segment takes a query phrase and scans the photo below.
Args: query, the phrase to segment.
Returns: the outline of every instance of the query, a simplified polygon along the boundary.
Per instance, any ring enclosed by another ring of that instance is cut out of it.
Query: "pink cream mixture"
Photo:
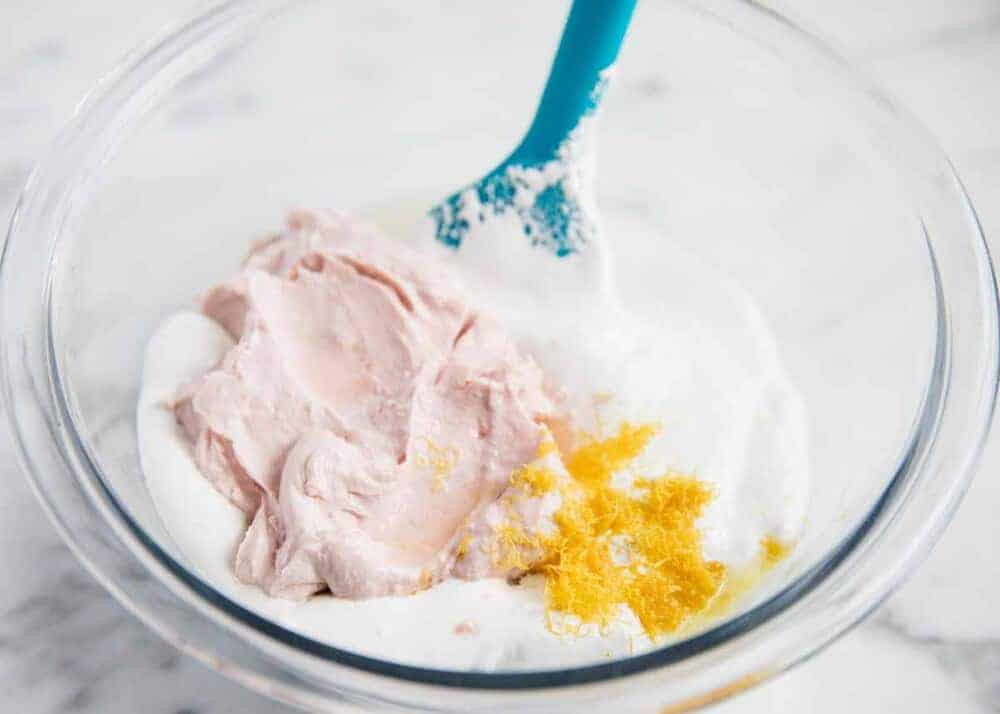
[[[193,443],[195,460],[205,477],[248,516],[249,526],[236,555],[236,576],[274,595],[298,600],[327,589],[339,597],[354,598],[411,593],[452,575],[473,578],[516,574],[493,557],[497,525],[514,509],[528,530],[551,528],[551,516],[559,507],[558,491],[534,498],[510,487],[511,472],[536,458],[540,444],[565,423],[559,397],[532,358],[520,353],[509,336],[493,320],[469,307],[454,276],[442,265],[377,235],[373,228],[346,216],[292,213],[284,232],[256,245],[235,277],[209,291],[203,302],[203,312],[220,323],[237,342],[216,367],[181,391],[175,402],[176,416]]]

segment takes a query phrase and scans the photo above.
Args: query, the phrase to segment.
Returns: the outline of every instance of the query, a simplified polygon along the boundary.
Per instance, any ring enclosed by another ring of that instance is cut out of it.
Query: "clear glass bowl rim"
[[[290,659],[274,663],[275,651],[313,656],[344,667],[433,688],[497,690],[553,689],[605,682],[662,668],[723,647],[784,617],[785,624],[815,590],[829,584],[829,574],[852,568],[851,578],[844,577],[839,606],[827,602],[828,618],[813,618],[813,629],[768,655],[771,660],[734,669],[723,689],[738,681],[753,684],[809,655],[857,623],[896,587],[928,551],[955,510],[971,478],[989,428],[997,391],[998,342],[996,285],[987,246],[969,199],[947,160],[922,129],[885,94],[840,59],[827,45],[775,12],[740,0],[719,0],[768,17],[853,76],[894,109],[903,128],[953,180],[954,201],[967,220],[968,253],[975,262],[979,292],[971,297],[944,289],[958,282],[950,275],[952,261],[942,260],[929,234],[927,240],[937,302],[937,354],[923,404],[906,449],[880,500],[854,530],[820,563],[755,608],[684,641],[624,660],[576,668],[533,672],[491,673],[436,670],[382,661],[316,642],[256,616],[189,572],[148,537],[106,485],[96,458],[76,427],[73,407],[62,379],[52,327],[52,268],[58,242],[71,220],[70,209],[59,202],[98,173],[117,138],[109,128],[141,114],[141,88],[170,69],[173,61],[214,38],[251,24],[285,3],[274,0],[233,0],[215,7],[126,59],[94,88],[29,180],[12,218],[0,265],[0,279],[6,411],[22,467],[50,518],[77,556],[110,592],[162,636],[221,670],[274,696],[316,703],[345,692],[378,700],[379,693],[334,682],[315,683]],[[934,477],[948,481],[936,504],[922,504],[927,514],[907,549],[865,587],[850,585],[864,580],[866,559],[892,528],[899,528],[904,505],[912,512],[919,501],[919,485]],[[162,618],[164,603],[198,613],[199,626],[180,634],[170,621]],[[223,648],[221,632],[235,633],[245,647],[277,645],[268,656],[246,660],[233,654],[231,639]],[[137,598],[121,575],[137,568],[152,575],[147,585],[159,598]],[[969,404],[955,406],[956,374],[982,392]],[[976,299],[980,325],[961,325],[961,299]],[[81,521],[98,530],[109,522],[117,538],[79,538]],[[943,443],[939,437],[949,426],[958,431],[965,424],[965,437],[958,443]]]

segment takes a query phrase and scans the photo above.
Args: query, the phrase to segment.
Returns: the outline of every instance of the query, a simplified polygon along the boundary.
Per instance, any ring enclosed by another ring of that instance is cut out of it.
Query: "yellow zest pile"
[[[761,565],[762,569],[767,570],[776,565],[787,556],[791,549],[789,545],[780,541],[773,537],[769,536],[761,540]]]
[[[470,541],[471,543],[472,538],[471,534],[465,533],[460,541],[456,550],[456,559],[460,560],[466,556],[468,552]]]
[[[519,487],[532,496],[541,496],[551,491],[555,488],[557,481],[555,474],[545,467],[534,464],[529,464],[514,472],[510,480],[513,485]]]
[[[615,435],[605,439],[588,439],[564,461],[571,480],[560,484],[555,474],[533,464],[514,473],[511,480],[532,495],[541,495],[559,485],[563,503],[553,518],[557,527],[553,534],[527,535],[516,520],[497,529],[506,564],[542,574],[545,580],[545,595],[550,629],[561,632],[573,631],[583,624],[609,625],[627,604],[651,638],[675,630],[691,616],[703,610],[719,591],[727,573],[724,564],[704,559],[696,521],[712,497],[709,487],[694,478],[670,472],[658,478],[635,478],[631,494],[612,485],[612,475],[630,466],[657,431],[655,426],[623,424]],[[538,548],[545,556],[531,567],[518,554]],[[572,617],[556,618],[554,612]]]
[[[429,439],[423,439],[426,453],[418,455],[415,460],[418,466],[431,469],[431,473],[433,480],[433,490],[437,492],[445,490],[447,486],[447,479],[455,467],[459,456],[457,448],[450,446],[442,447]]]

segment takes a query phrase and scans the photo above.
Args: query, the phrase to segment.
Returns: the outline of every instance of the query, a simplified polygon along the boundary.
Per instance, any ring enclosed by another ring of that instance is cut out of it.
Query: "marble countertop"
[[[42,712],[283,712],[289,710],[256,696],[176,652],[127,613],[81,568],[48,523],[15,465],[6,433],[0,439],[0,461],[7,486],[0,499],[0,569],[7,574],[0,595],[0,701],[5,711]],[[714,708],[715,712],[971,712],[1000,710],[1000,615],[994,603],[1000,588],[1000,561],[982,550],[1000,536],[996,514],[1000,485],[992,476],[1000,463],[1000,438],[990,440],[979,475],[951,527],[921,569],[877,614],[812,660],[769,683]],[[1000,234],[1000,136],[994,125],[1000,110],[1000,7],[995,0],[847,0],[839,3],[799,0],[784,3],[809,25],[836,41],[847,55],[875,75],[922,119],[950,155],[973,198],[988,237]],[[192,0],[160,0],[154,4],[103,0],[91,3],[35,0],[3,3],[0,12],[0,215],[5,220],[34,161],[96,78],[129,48],[198,7]]]

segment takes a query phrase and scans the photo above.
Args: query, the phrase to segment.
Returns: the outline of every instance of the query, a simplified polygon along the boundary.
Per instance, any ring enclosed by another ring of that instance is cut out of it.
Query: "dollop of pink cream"
[[[328,589],[336,596],[355,598],[411,593],[453,574],[469,578],[513,575],[492,557],[494,528],[508,506],[511,472],[534,458],[550,424],[560,420],[559,401],[538,367],[493,320],[468,306],[456,277],[442,264],[410,251],[350,216],[295,212],[283,233],[256,244],[237,276],[207,292],[202,311],[220,323],[236,341],[218,366],[182,390],[174,402],[175,415],[193,443],[194,457],[204,476],[248,516],[248,529],[235,557],[236,576],[277,596],[300,599]],[[556,494],[530,503],[519,493],[514,502],[528,529],[546,529],[560,502]]]

